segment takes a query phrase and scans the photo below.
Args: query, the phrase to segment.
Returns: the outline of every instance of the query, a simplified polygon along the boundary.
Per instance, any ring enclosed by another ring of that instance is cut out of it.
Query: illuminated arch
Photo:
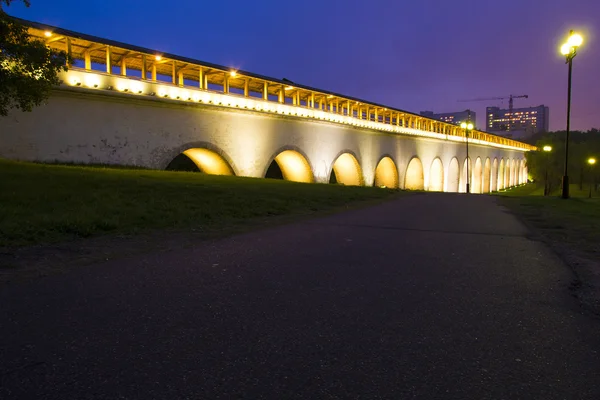
[[[355,156],[349,153],[343,153],[335,160],[330,176],[330,183],[338,183],[350,186],[358,186],[363,185],[364,182],[361,168],[359,163]]]
[[[190,148],[177,155],[168,165],[165,169],[176,171],[187,171],[200,172],[213,175],[235,175],[232,168],[223,156],[212,150],[204,148]]]
[[[282,179],[295,182],[311,183],[314,182],[314,177],[310,165],[304,156],[298,150],[283,150],[273,158],[265,174],[265,178],[276,179]]]
[[[505,188],[505,163],[503,158],[502,158],[499,165],[498,176],[498,181],[497,186],[499,191]]]
[[[511,175],[510,179],[511,181],[510,186],[512,187],[516,185],[517,169],[517,163],[515,159],[512,160],[511,169]]]
[[[410,160],[407,168],[405,176],[404,189],[409,190],[424,190],[424,178],[423,167],[421,162],[419,158],[415,157]]]
[[[444,190],[444,174],[442,161],[438,157],[432,161],[429,173],[429,180],[428,191],[435,191],[440,192]]]
[[[490,192],[491,180],[491,163],[490,158],[486,158],[483,169],[482,193],[488,193]]]
[[[505,188],[509,188],[511,185],[511,178],[510,180],[511,174],[511,160],[509,159],[507,159],[505,167]]]
[[[525,164],[525,160],[522,159],[520,163],[520,184],[523,184],[527,182],[527,178]]]
[[[465,158],[465,160],[463,163],[463,167],[460,181],[459,192],[462,193],[466,193],[466,186],[468,182],[471,187],[469,192],[472,192],[472,180],[468,180],[468,171],[472,171],[473,167],[473,163],[470,157],[469,158]]]
[[[398,173],[396,165],[393,160],[388,156],[384,156],[379,162],[376,168],[375,173],[374,186],[379,187],[385,186],[389,188],[397,188],[399,184],[399,180]]]
[[[448,170],[447,185],[447,191],[450,192],[455,192],[453,193],[459,192],[460,176],[460,170],[458,160],[455,156],[450,162]]]
[[[475,162],[472,171],[471,188],[471,192],[478,194],[482,193],[482,164],[481,159],[482,158],[478,157]]]
[[[499,190],[498,189],[498,159],[494,157],[494,160],[492,164],[492,168],[490,178],[490,191],[494,192]]]

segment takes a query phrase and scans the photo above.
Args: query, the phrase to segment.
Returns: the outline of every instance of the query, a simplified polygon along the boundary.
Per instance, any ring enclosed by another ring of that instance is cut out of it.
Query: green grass
[[[228,228],[278,215],[306,215],[326,210],[333,210],[349,204],[367,200],[383,199],[399,192],[394,190],[366,187],[348,187],[337,185],[305,184],[263,179],[212,176],[197,173],[39,164],[0,160],[0,247],[15,247],[33,244],[42,244],[109,234],[136,234],[160,229],[175,230],[185,229],[200,232],[222,231]]]
[[[528,184],[501,191],[495,194],[502,196],[514,197],[535,196],[543,197],[543,186],[539,186],[532,183]],[[581,187],[577,184],[573,184],[569,186],[569,193],[571,198],[588,198],[590,186],[586,183]],[[547,197],[559,197],[561,194],[561,189],[557,188]],[[600,198],[600,184],[598,192],[592,189],[592,198]]]
[[[585,185],[581,191],[578,185],[570,185],[570,199],[560,199],[558,191],[547,197],[543,197],[543,188],[537,188],[534,184],[530,184],[499,193],[503,203],[532,226],[538,229],[552,241],[567,246],[584,253],[589,257],[597,258],[600,251],[600,192],[593,193],[595,197],[588,199],[589,187]]]

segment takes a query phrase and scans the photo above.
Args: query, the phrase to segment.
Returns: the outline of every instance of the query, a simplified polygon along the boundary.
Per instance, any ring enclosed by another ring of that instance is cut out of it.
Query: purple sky
[[[193,0],[158,1],[86,0],[33,0],[30,9],[15,4],[6,10],[15,16],[124,42],[247,70],[377,102],[415,112],[426,110],[449,112],[470,108],[478,113],[478,125],[483,127],[485,107],[495,105],[508,107],[507,101],[457,103],[457,99],[527,94],[529,99],[515,99],[515,107],[546,105],[550,107],[550,130],[565,130],[567,67],[557,49],[571,28],[585,33],[585,42],[574,61],[572,113],[572,129],[600,128],[600,0],[510,0],[500,1],[478,0],[372,0],[368,1],[314,0],[291,1],[273,0],[236,0],[208,2]]]

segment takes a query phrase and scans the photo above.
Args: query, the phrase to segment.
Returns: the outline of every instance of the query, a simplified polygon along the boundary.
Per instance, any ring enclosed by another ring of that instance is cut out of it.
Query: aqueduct
[[[63,50],[71,55],[73,63],[61,77],[63,83],[52,94],[47,103],[30,113],[13,112],[0,120],[0,157],[24,160],[133,165],[159,169],[197,171],[212,174],[285,179],[298,182],[337,183],[347,185],[369,185],[417,190],[465,192],[469,169],[472,193],[484,193],[524,183],[528,177],[524,154],[535,147],[476,130],[468,134],[458,126],[434,120],[402,110],[290,82],[95,37],[50,26],[25,21],[33,35],[51,47]]]

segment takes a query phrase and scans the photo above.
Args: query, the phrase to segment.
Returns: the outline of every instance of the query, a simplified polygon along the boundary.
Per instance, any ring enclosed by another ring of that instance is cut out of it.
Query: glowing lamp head
[[[548,152],[552,151],[552,146],[549,146],[547,145],[543,147],[543,151]]]
[[[462,129],[466,129],[467,127],[467,126],[466,122],[462,122],[460,125],[460,126]]]
[[[52,32],[48,31],[45,31],[44,34],[45,37],[50,37],[52,36]]]
[[[594,165],[596,163],[596,159],[594,158],[589,158],[588,160],[588,164],[590,165]]]
[[[568,55],[571,51],[571,46],[567,43],[566,43],[561,46],[560,51],[562,55]]]
[[[162,56],[160,55],[156,55],[155,58],[156,61],[160,61],[162,60]]]
[[[237,71],[233,70],[230,71],[230,76],[232,77],[236,77],[237,75]]]
[[[468,122],[467,127],[468,130],[472,130],[474,127],[475,126],[471,123],[469,123]]]
[[[569,38],[567,44],[572,47],[580,47],[583,42],[583,38],[580,34],[576,33],[573,33]]]

